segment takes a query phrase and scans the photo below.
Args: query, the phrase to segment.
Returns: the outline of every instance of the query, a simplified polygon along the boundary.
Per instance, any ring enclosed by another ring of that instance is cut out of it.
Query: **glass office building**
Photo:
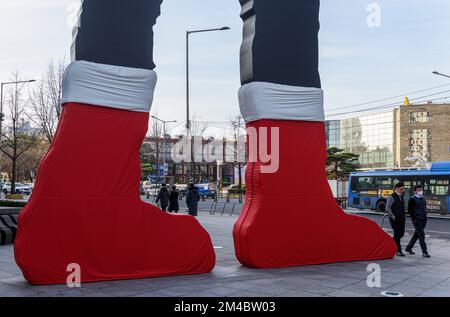
[[[327,121],[327,140],[329,147],[335,146],[344,150],[344,151],[360,155],[360,163],[363,168],[386,168],[395,166],[395,151],[394,147],[395,133],[395,123],[393,110],[389,112],[376,114],[346,119],[338,121]]]
[[[338,120],[332,120],[330,121],[326,121],[325,128],[326,128],[326,132],[327,140],[326,138],[327,143],[327,147],[330,148],[334,147],[339,148],[340,146],[340,121]]]

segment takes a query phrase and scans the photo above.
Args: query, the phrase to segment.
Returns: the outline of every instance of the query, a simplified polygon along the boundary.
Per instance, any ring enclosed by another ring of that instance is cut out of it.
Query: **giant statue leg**
[[[239,93],[240,107],[251,136],[257,135],[249,130],[259,132],[260,142],[257,149],[250,148],[249,152],[252,157],[258,150],[257,162],[250,162],[247,168],[247,196],[243,211],[234,228],[235,253],[242,264],[258,268],[272,268],[334,262],[384,259],[393,257],[396,251],[394,241],[373,222],[361,217],[346,215],[338,206],[331,192],[326,175],[326,147],[324,121],[323,98],[318,70],[319,0],[300,1],[296,0],[241,0],[244,25],[244,38],[241,50],[241,66],[242,86]],[[262,159],[262,143],[268,143],[273,153],[279,147],[279,161],[268,164],[266,158]],[[249,140],[252,145],[255,140]]]
[[[187,274],[208,273],[214,268],[215,256],[209,235],[193,217],[167,214],[152,206],[141,201],[139,193],[140,167],[140,147],[147,130],[156,77],[152,55],[153,47],[153,27],[160,12],[161,0],[84,0],[80,27],[74,31],[73,61],[67,68],[64,81],[63,110],[55,138],[41,165],[34,192],[25,209],[20,213],[18,233],[15,245],[16,261],[28,282],[35,284],[52,284],[65,283],[68,275],[67,268],[72,263],[80,265],[82,282]]]

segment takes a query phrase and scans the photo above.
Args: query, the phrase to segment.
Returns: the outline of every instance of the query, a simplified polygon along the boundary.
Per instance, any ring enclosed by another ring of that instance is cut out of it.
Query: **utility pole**
[[[194,160],[195,156],[193,152],[194,150],[193,142],[194,136],[191,136],[191,132],[190,109],[190,81],[189,56],[190,58],[189,49],[189,39],[191,34],[201,33],[230,30],[230,27],[223,27],[221,28],[205,29],[186,31],[186,137],[190,140],[191,144],[191,167],[189,175],[189,180],[194,172],[194,177],[193,181],[195,182],[195,164]]]

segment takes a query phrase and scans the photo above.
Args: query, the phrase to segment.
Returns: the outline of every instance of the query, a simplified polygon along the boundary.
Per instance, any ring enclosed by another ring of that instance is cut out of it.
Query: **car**
[[[149,181],[143,181],[142,183],[142,187],[144,191],[144,192],[151,188],[153,184]]]
[[[21,183],[16,183],[15,186],[15,194],[21,194],[30,195],[32,192],[32,187]],[[6,182],[3,186],[2,188],[2,192],[6,195],[11,193],[11,184],[10,182]]]
[[[33,183],[25,183],[23,184],[32,188],[33,191],[34,189],[35,184]]]
[[[200,196],[203,198],[210,198],[214,199],[215,198],[217,193],[213,185],[209,184],[198,184],[196,187],[198,188]]]
[[[243,184],[240,188],[239,185],[233,185],[228,188],[228,193],[231,194],[245,194],[246,192],[246,186],[244,185]]]
[[[145,190],[145,194],[148,200],[151,197],[156,197],[158,195],[161,185],[155,184],[148,184],[147,188]],[[143,187],[145,188],[144,185]]]

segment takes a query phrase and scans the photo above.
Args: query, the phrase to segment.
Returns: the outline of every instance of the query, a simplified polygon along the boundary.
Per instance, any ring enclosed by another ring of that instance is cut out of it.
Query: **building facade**
[[[326,121],[327,143],[328,147],[338,147],[348,152],[360,155],[360,165],[366,169],[400,167],[410,167],[419,162],[450,161],[450,104],[429,104],[405,105],[391,111],[375,114],[338,120]]]
[[[450,104],[429,104],[403,106],[395,110],[396,116],[400,123],[397,127],[399,131],[396,136],[398,147],[398,166],[410,166],[412,161],[416,158],[427,162],[450,161]]]
[[[174,138],[167,135],[165,141],[163,137],[147,137],[144,141],[144,146],[149,145],[149,150],[146,154],[150,163],[154,168],[155,172],[142,176],[145,178],[150,178],[154,183],[183,184],[187,184],[193,182],[199,184],[217,182],[219,179],[223,185],[232,185],[238,182],[235,172],[236,167],[239,166],[244,170],[245,165],[239,164],[232,162],[217,161],[209,163],[204,161],[192,163],[190,162],[174,162],[172,155],[172,151],[176,144],[180,142],[182,136]],[[203,147],[215,139],[203,139]],[[162,167],[165,162],[165,168]],[[244,177],[242,172],[242,179]],[[225,140],[224,147],[226,146]]]

